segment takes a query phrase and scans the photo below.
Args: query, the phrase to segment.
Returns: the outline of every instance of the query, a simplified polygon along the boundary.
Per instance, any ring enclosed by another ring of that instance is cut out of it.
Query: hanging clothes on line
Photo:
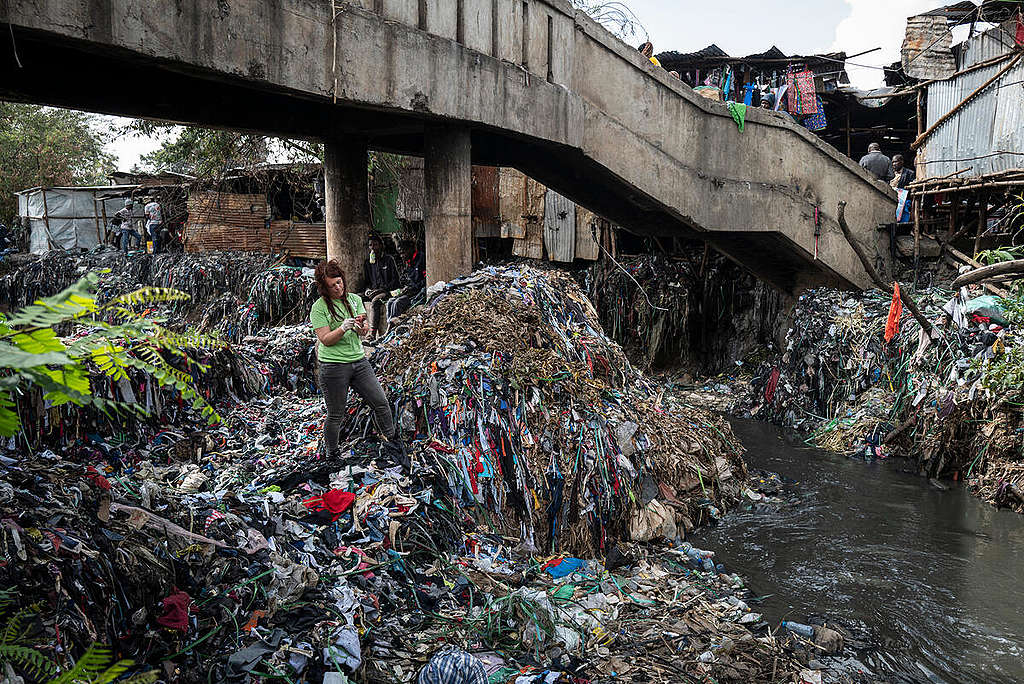
[[[787,83],[789,98],[789,112],[795,116],[818,114],[817,100],[813,72],[807,69],[797,72],[788,72],[787,77]]]

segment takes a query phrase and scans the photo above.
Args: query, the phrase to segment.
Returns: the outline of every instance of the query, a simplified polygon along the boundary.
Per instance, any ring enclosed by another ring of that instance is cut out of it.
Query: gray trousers
[[[389,321],[405,313],[410,307],[412,300],[417,296],[418,292],[407,294],[402,294],[387,301],[387,313]]]
[[[333,455],[338,449],[341,426],[345,418],[348,394],[350,386],[372,408],[374,421],[379,432],[387,439],[393,439],[395,432],[393,417],[387,398],[368,360],[361,359],[350,363],[320,363],[319,368],[319,383],[324,396],[327,411],[324,423],[324,437],[328,454]]]
[[[381,290],[368,290],[366,294],[368,301],[366,307],[367,317],[371,332],[375,334],[386,332],[387,328],[386,305],[391,293]]]

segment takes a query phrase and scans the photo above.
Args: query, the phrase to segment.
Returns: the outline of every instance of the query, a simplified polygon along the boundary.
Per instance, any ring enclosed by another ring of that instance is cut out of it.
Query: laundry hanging
[[[806,69],[802,71],[787,73],[787,81],[789,100],[789,112],[795,116],[819,114],[813,72]]]
[[[819,112],[806,117],[801,122],[803,126],[812,131],[820,131],[827,128],[827,121],[825,116],[823,104],[819,96],[816,100],[816,106]]]
[[[743,132],[745,123],[746,105],[730,101],[731,102],[727,102],[727,106],[734,120],[737,124],[740,132]]]

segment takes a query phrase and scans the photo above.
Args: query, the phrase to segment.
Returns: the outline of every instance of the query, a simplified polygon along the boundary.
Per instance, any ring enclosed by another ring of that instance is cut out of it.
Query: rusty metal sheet
[[[576,229],[576,204],[552,190],[548,189],[545,198],[544,221],[544,243],[549,259],[553,261],[566,262],[572,262],[575,257]]]
[[[526,188],[525,176],[515,169],[502,167],[499,174],[499,212],[501,219],[501,238],[526,239],[526,224],[523,218],[523,207],[525,206]]]
[[[525,224],[524,238],[513,240],[513,255],[534,259],[543,259],[544,253],[544,228],[543,224],[535,221],[530,221]]]
[[[594,260],[598,259],[600,252],[599,242],[601,238],[603,229],[606,222],[592,212],[582,207],[577,207],[576,218],[576,234],[575,259]]]
[[[471,195],[472,219],[475,237],[501,237],[501,221],[499,195],[499,168],[490,166],[472,166],[472,190]]]
[[[1024,148],[1024,64],[1019,63],[979,94],[930,135],[918,156],[919,177],[938,177],[960,171],[967,176],[978,176],[1019,167]],[[973,70],[951,79],[930,84],[927,89],[927,123],[929,127],[1002,69],[1006,64],[1001,62]],[[999,48],[999,27],[968,40],[964,63],[968,66],[1006,53],[1009,48],[1005,45]]]
[[[903,69],[908,76],[924,80],[947,79],[956,72],[956,63],[952,50],[952,33],[948,30],[947,21],[944,17],[936,16],[920,15],[908,18],[905,38],[901,52]]]

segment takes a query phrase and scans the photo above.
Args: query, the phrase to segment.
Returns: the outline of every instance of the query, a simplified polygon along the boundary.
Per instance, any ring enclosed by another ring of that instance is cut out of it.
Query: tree
[[[183,126],[136,119],[121,131],[128,135],[143,135],[162,138],[161,147],[141,158],[141,171],[169,171],[206,178],[219,178],[226,170],[237,167],[248,167],[274,160],[307,163],[321,163],[323,158],[322,145],[306,142],[238,132],[189,126]]]
[[[218,415],[194,388],[191,376],[168,363],[168,356],[195,363],[186,350],[200,347],[212,349],[224,347],[223,343],[200,335],[182,335],[168,330],[133,310],[136,306],[187,300],[189,295],[172,289],[148,287],[115,298],[100,305],[94,295],[98,275],[89,273],[74,285],[51,297],[44,298],[8,316],[0,315],[0,436],[13,436],[21,430],[21,423],[12,396],[35,386],[54,407],[66,404],[92,408],[107,415],[115,413],[145,415],[141,406],[111,400],[92,394],[90,372],[102,373],[118,382],[134,370],[146,373],[162,387],[171,387],[212,423],[219,421]],[[54,329],[58,326],[70,327],[75,334],[70,341],[61,340]]]
[[[76,111],[5,102],[0,102],[0,220],[8,220],[17,213],[15,192],[35,186],[52,186],[105,183],[104,177],[114,169],[114,157],[103,149],[110,138],[96,115]]]

